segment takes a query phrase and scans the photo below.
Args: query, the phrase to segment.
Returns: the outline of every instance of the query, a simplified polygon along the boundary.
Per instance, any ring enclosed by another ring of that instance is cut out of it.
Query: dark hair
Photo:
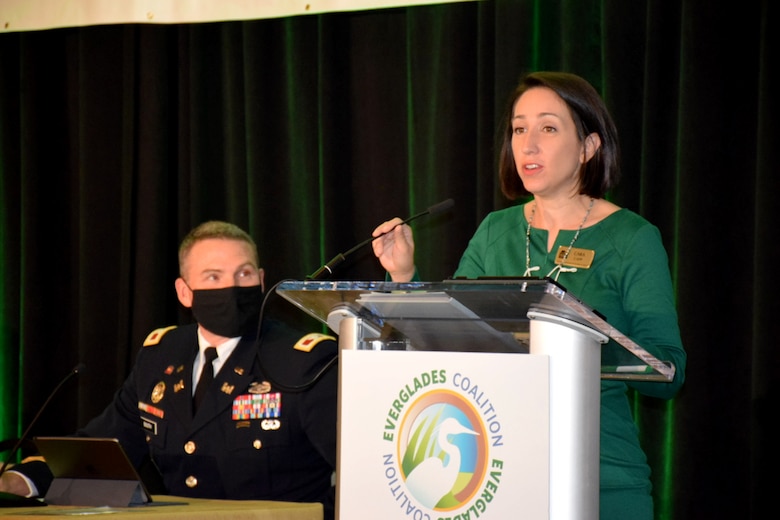
[[[535,72],[524,76],[510,97],[502,125],[498,162],[498,172],[502,192],[510,201],[529,195],[518,174],[511,147],[512,135],[512,118],[515,104],[522,94],[533,87],[543,87],[551,89],[565,102],[574,121],[580,141],[584,140],[586,136],[594,132],[598,134],[601,140],[601,145],[593,156],[580,170],[580,193],[597,198],[603,197],[607,191],[616,186],[619,179],[620,150],[616,127],[602,98],[590,83],[575,74],[560,72]]]
[[[247,243],[250,247],[255,262],[258,266],[259,258],[256,244],[249,234],[239,227],[231,223],[220,221],[208,221],[199,225],[193,229],[185,236],[180,245],[178,254],[179,260],[180,275],[184,278],[184,264],[192,248],[197,242],[208,239],[223,239],[241,241]]]

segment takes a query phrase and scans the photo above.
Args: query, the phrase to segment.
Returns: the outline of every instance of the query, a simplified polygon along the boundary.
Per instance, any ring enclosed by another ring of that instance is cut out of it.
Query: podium
[[[656,358],[612,326],[598,312],[567,292],[563,286],[549,279],[517,278],[398,283],[371,281],[283,281],[275,292],[339,334],[339,422],[337,482],[337,515],[341,520],[369,515],[375,519],[416,518],[533,518],[598,520],[599,512],[600,379],[672,381],[676,367]]]

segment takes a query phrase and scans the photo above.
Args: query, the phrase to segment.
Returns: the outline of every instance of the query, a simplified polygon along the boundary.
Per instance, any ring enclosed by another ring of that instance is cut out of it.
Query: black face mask
[[[248,287],[234,286],[219,289],[193,290],[192,311],[194,317],[201,326],[212,333],[225,337],[237,337],[256,332],[263,295],[262,286],[257,285]]]

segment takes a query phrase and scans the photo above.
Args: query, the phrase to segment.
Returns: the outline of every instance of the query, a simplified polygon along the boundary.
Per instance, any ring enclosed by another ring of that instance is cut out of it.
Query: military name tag
[[[591,267],[595,254],[595,250],[576,248],[572,247],[564,263],[563,260],[569,247],[559,246],[555,259],[555,263],[563,266],[587,269]]]
[[[142,425],[143,429],[156,436],[158,432],[157,423],[158,422],[147,419],[142,419]]]

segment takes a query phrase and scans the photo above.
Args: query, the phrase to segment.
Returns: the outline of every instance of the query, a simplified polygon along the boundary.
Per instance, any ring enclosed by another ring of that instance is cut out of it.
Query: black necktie
[[[198,381],[193,400],[193,414],[196,412],[206,393],[208,387],[212,381],[214,373],[212,361],[218,357],[216,347],[207,347],[204,352],[204,361],[200,377]]]

